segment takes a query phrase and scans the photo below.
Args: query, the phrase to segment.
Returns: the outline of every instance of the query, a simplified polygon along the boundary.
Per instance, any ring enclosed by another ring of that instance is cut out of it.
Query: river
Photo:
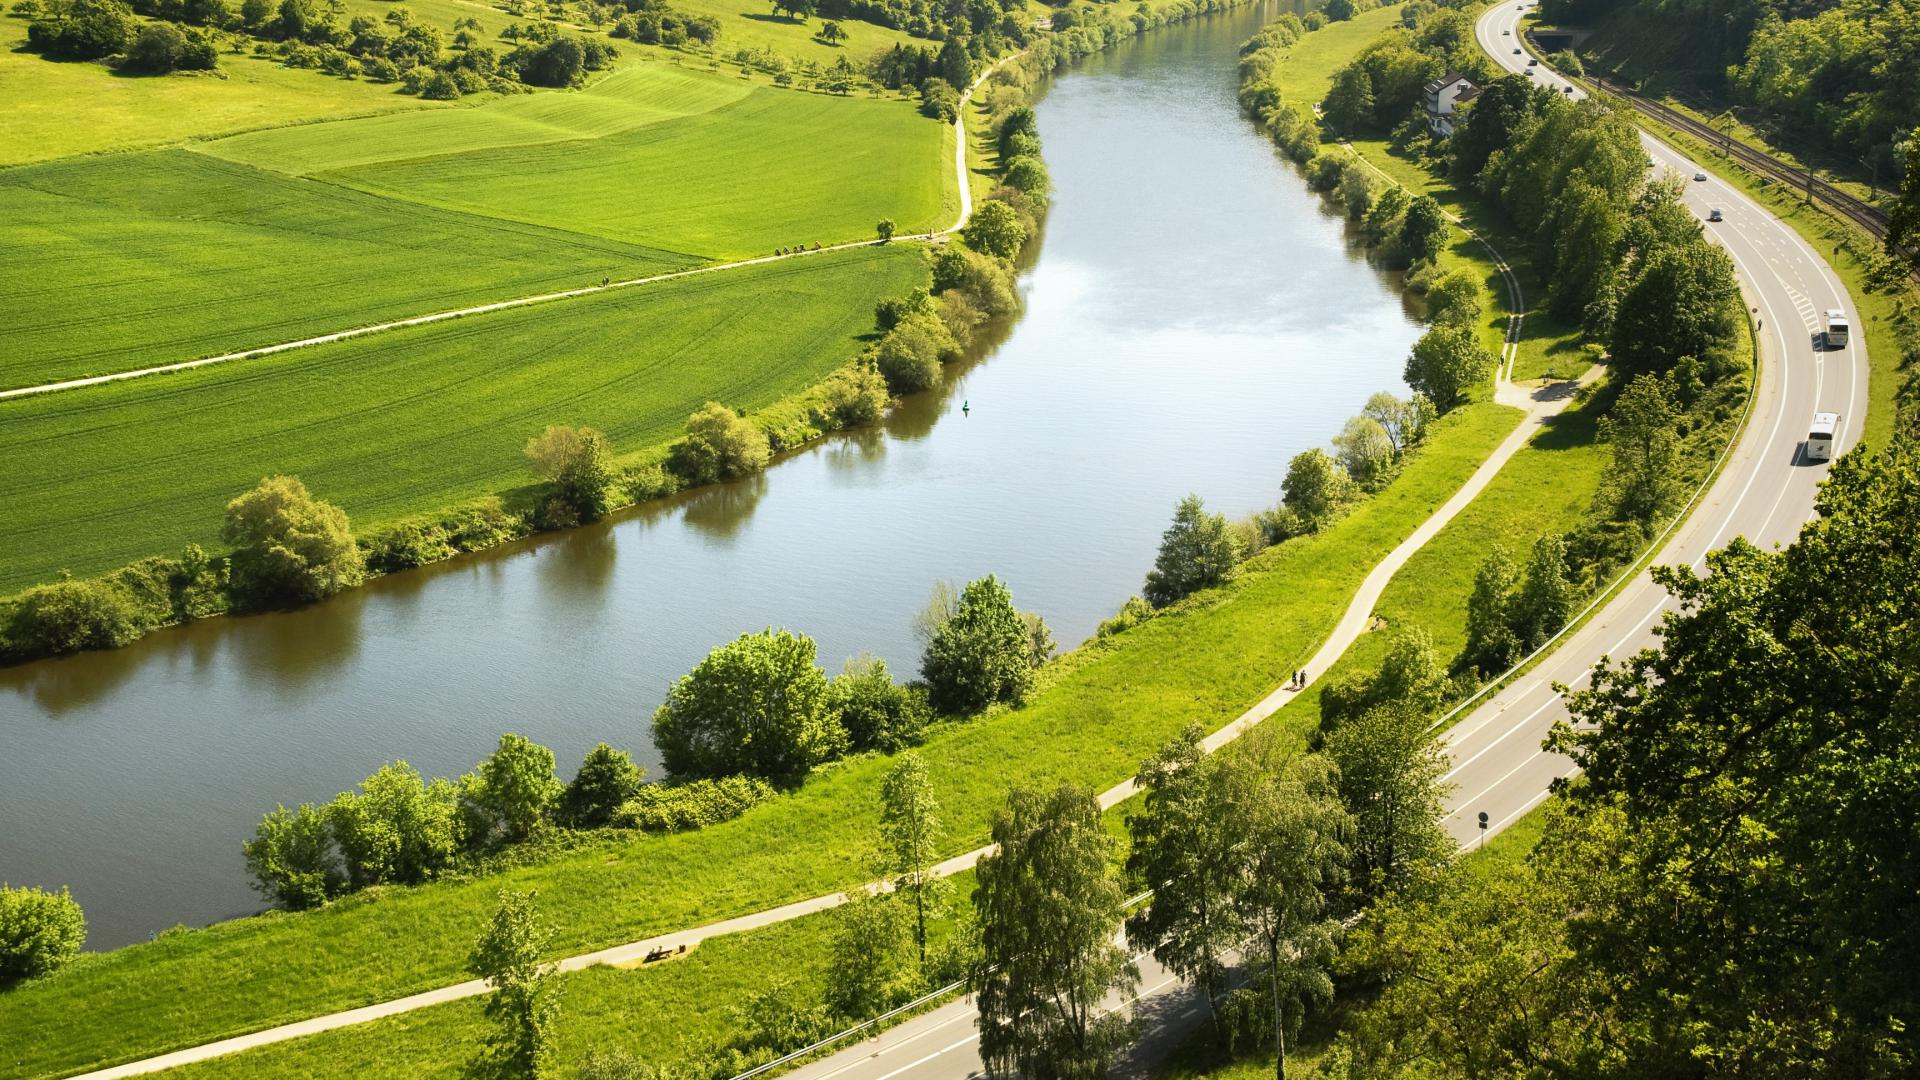
[[[954,372],[945,391],[906,403],[883,429],[829,440],[780,462],[764,476],[647,506],[605,524],[391,577],[317,607],[287,614],[218,620],[158,633],[130,648],[0,670],[0,877],[16,885],[69,886],[90,917],[90,948],[120,946],[177,923],[202,924],[260,908],[246,881],[239,846],[275,802],[323,801],[393,758],[433,775],[458,775],[513,729],[555,749],[563,777],[603,739],[652,764],[648,720],[670,685],[716,643],[773,624],[812,634],[828,669],[871,650],[906,678],[917,666],[911,620],[935,582],[999,573],[1021,607],[1041,612],[1063,646],[1083,640],[1139,586],[1177,499],[1198,491],[1213,509],[1239,517],[1276,503],[1287,459],[1329,439],[1374,390],[1405,392],[1399,369],[1417,331],[1392,280],[1368,267],[1339,221],[1236,110],[1236,48],[1268,15],[1254,7],[1157,32],[1081,63],[1052,82],[1036,110],[1057,193],[1038,254],[1022,276],[1027,312],[989,355]]]

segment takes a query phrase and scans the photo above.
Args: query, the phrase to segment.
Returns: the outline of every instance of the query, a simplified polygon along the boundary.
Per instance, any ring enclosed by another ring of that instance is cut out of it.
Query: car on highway
[[[1571,85],[1563,86],[1562,88],[1563,93],[1567,95],[1573,94],[1575,88]]]
[[[1529,58],[1527,67],[1534,67],[1538,66],[1539,62],[1538,58]]]
[[[1710,210],[1707,220],[1711,222],[1720,222],[1724,221],[1723,212],[1720,208],[1714,208]]]
[[[1707,175],[1703,172],[1695,172],[1693,179],[1696,182],[1703,182],[1707,180]]]
[[[1511,36],[1511,30],[1503,30],[1502,33],[1503,36]]]
[[[1522,54],[1523,50],[1520,48],[1513,49],[1513,54],[1518,55]]]

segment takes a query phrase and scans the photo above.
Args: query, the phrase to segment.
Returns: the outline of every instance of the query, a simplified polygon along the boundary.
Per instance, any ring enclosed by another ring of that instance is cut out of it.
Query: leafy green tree
[[[1785,551],[1765,551],[1739,539],[1709,557],[1705,577],[1685,567],[1659,568],[1654,580],[1673,595],[1655,648],[1595,669],[1590,686],[1567,699],[1573,723],[1551,741],[1585,771],[1566,791],[1577,834],[1598,832],[1612,841],[1594,864],[1620,868],[1618,886],[1588,885],[1568,929],[1573,967],[1601,973],[1615,1076],[1730,1074],[1889,1078],[1912,1072],[1911,1033],[1920,1015],[1911,959],[1920,953],[1920,923],[1910,917],[1920,880],[1910,824],[1920,816],[1913,778],[1920,770],[1914,719],[1920,715],[1920,554],[1913,523],[1920,520],[1920,472],[1910,456],[1855,452],[1835,462],[1815,499],[1816,516]]]
[[[1030,197],[1039,198],[1047,195],[1051,187],[1050,175],[1043,161],[1035,154],[1018,154],[1007,158],[1001,180],[1004,184],[1026,194]]]
[[[67,5],[64,17],[30,23],[28,30],[28,46],[53,58],[77,60],[99,59],[123,52],[132,42],[139,26],[127,4],[116,0],[73,0]]]
[[[824,23],[817,35],[822,42],[830,46],[834,46],[845,40],[848,35],[839,22],[831,20]]]
[[[959,94],[948,82],[937,77],[932,77],[923,81],[920,88],[920,110],[923,115],[942,121],[952,121],[957,117],[959,108]]]
[[[904,394],[931,388],[939,383],[942,363],[960,354],[960,346],[946,326],[935,313],[914,311],[901,316],[875,348],[874,361],[893,393]]]
[[[940,810],[924,760],[912,752],[903,754],[881,783],[881,834],[889,871],[893,875],[896,888],[911,897],[914,909],[914,939],[922,964],[926,961],[928,907],[937,899],[942,882],[932,874],[941,833]]]
[[[258,606],[319,600],[361,583],[365,575],[364,555],[355,542],[346,513],[335,505],[313,498],[298,477],[273,475],[228,504],[222,537],[236,547],[231,560],[231,584],[237,597]]]
[[[1154,891],[1153,899],[1126,917],[1129,945],[1136,950],[1151,949],[1155,959],[1204,993],[1218,1040],[1228,1042],[1220,1003],[1229,989],[1231,961],[1247,933],[1232,900],[1243,879],[1241,837],[1218,762],[1205,756],[1202,729],[1193,723],[1142,764],[1138,779],[1145,792],[1139,810],[1127,818],[1131,842],[1125,867],[1133,880]]]
[[[1395,458],[1422,439],[1435,414],[1434,406],[1425,396],[1417,393],[1404,401],[1387,392],[1377,392],[1369,398],[1362,410],[1361,415],[1376,422],[1389,440]]]
[[[772,0],[771,9],[776,14],[785,13],[790,18],[803,23],[818,10],[817,0]]]
[[[1220,584],[1231,576],[1238,560],[1239,553],[1224,516],[1207,513],[1199,495],[1188,495],[1177,504],[1173,521],[1164,532],[1154,566],[1147,575],[1143,596],[1155,606],[1163,607],[1197,591]]]
[[[1599,424],[1599,436],[1611,446],[1611,466],[1599,496],[1617,515],[1649,525],[1670,505],[1675,492],[1674,463],[1678,452],[1677,413],[1668,380],[1645,374],[1634,377]]]
[[[1335,22],[1351,20],[1357,12],[1354,0],[1328,0],[1322,10],[1329,22]]]
[[[1438,202],[1431,195],[1422,195],[1411,200],[1403,220],[1399,240],[1400,247],[1415,261],[1430,261],[1436,258],[1445,245],[1450,227]]]
[[[1317,447],[1296,455],[1291,461],[1282,485],[1283,505],[1296,514],[1306,532],[1316,531],[1330,523],[1342,513],[1351,499],[1351,480],[1341,469],[1337,461]]]
[[[608,824],[615,810],[638,793],[644,782],[644,771],[634,763],[625,751],[617,750],[602,742],[589,751],[574,778],[566,787],[559,800],[559,812],[566,822],[577,827],[596,827]]]
[[[0,656],[12,654],[12,658],[23,659],[62,655],[83,650],[116,648],[138,639],[152,624],[128,590],[109,580],[84,580],[66,579],[26,590],[11,600],[13,609],[0,634]]]
[[[940,626],[928,645],[922,660],[922,675],[928,686],[933,707],[945,714],[974,713],[998,701],[1019,705],[1032,688],[1031,642],[1028,630],[1005,585],[992,575],[969,583],[960,593],[953,616]]]
[[[382,883],[419,883],[449,865],[459,849],[462,831],[457,790],[451,782],[437,779],[428,785],[419,772],[402,760],[384,766],[361,783],[359,791],[339,794],[326,811],[350,883],[355,889]]]
[[[1506,547],[1496,543],[1489,548],[1487,557],[1477,572],[1467,604],[1466,619],[1466,641],[1457,665],[1463,669],[1477,669],[1484,677],[1505,670],[1518,655],[1520,643],[1512,629],[1512,604],[1520,573]]]
[[[531,86],[562,88],[574,86],[582,81],[588,68],[588,55],[580,40],[564,34],[538,46],[521,45],[507,59],[519,72],[521,80]]]
[[[1700,239],[1689,243],[1669,244],[1655,249],[1621,296],[1610,343],[1613,360],[1626,372],[1667,372],[1684,356],[1700,357],[1722,349],[1741,331],[1744,310],[1730,257],[1721,249]]]
[[[1350,64],[1336,72],[1333,85],[1323,104],[1324,113],[1340,132],[1350,132],[1373,125],[1375,114],[1375,104],[1371,79],[1366,69],[1358,64]]]
[[[1510,146],[1524,123],[1549,107],[1542,100],[1551,92],[1536,85],[1535,80],[1515,74],[1492,81],[1473,102],[1464,122],[1447,142],[1455,175],[1471,183],[1477,181],[1488,160],[1494,153]]]
[[[1890,212],[1888,230],[1884,241],[1886,253],[1894,258],[1906,260],[1916,271],[1920,271],[1920,128],[1916,128],[1904,143],[1905,171],[1900,189],[1901,195]]]
[[[1138,973],[1114,938],[1122,923],[1123,891],[1111,867],[1114,839],[1104,828],[1094,793],[1065,783],[1049,795],[1023,786],[1010,792],[1008,808],[995,813],[990,835],[997,849],[978,863],[975,901],[982,951],[970,979],[977,1003],[981,1058],[995,1075],[1017,1073],[1032,1080],[1100,1080],[1130,1036],[1130,1024],[1118,1014],[1102,1011],[1101,1002],[1109,993],[1137,986]]]
[[[558,1013],[557,994],[546,985],[558,965],[541,961],[553,936],[533,907],[533,894],[501,890],[496,910],[468,957],[466,971],[492,986],[483,1011],[496,1025],[473,1064],[473,1072],[482,1077],[518,1080],[532,1080],[550,1072],[552,1028]]]
[[[618,475],[613,463],[611,449],[605,434],[593,428],[552,425],[526,443],[525,454],[537,476],[553,485],[555,495],[573,511],[580,521],[596,521],[610,508],[612,491]]]
[[[1392,438],[1382,424],[1370,416],[1364,414],[1349,419],[1341,432],[1335,435],[1332,441],[1336,449],[1338,462],[1346,475],[1364,488],[1375,491],[1390,478],[1394,469],[1396,448]]]
[[[1026,232],[1017,212],[1005,203],[997,200],[990,199],[983,202],[974,212],[962,230],[962,237],[968,245],[976,250],[998,258],[1011,259],[1018,255],[1026,240]]]
[[[973,63],[967,49],[967,43],[959,36],[949,36],[942,46],[935,61],[935,73],[957,90],[971,86]]]
[[[1331,968],[1339,925],[1327,912],[1344,881],[1352,819],[1339,798],[1337,770],[1321,755],[1289,756],[1269,728],[1256,728],[1239,752],[1226,759],[1237,819],[1245,832],[1244,873],[1234,896],[1235,908],[1250,937],[1256,974],[1254,993],[1264,996],[1269,1011],[1266,1022],[1276,1054],[1276,1077],[1286,1080],[1288,1049],[1310,1007],[1332,1000]]]
[[[1452,325],[1468,328],[1476,326],[1485,314],[1485,291],[1478,274],[1469,269],[1459,268],[1442,275],[1431,287],[1425,297],[1430,319],[1435,325]]]
[[[685,438],[674,445],[669,462],[689,483],[707,483],[749,475],[765,468],[771,457],[771,447],[767,434],[749,420],[717,402],[709,402],[688,417]]]
[[[1567,577],[1568,549],[1566,541],[1560,536],[1548,534],[1537,539],[1511,610],[1514,636],[1526,650],[1537,649],[1568,623],[1574,612],[1578,597],[1577,586]]]
[[[243,845],[246,864],[256,890],[270,900],[294,911],[318,906],[346,890],[346,878],[332,844],[332,827],[327,809],[303,802],[295,811],[281,805],[264,817],[257,827],[254,837]]]
[[[889,241],[894,237],[897,226],[892,218],[882,218],[876,226],[876,232],[881,242]]]
[[[742,773],[773,778],[793,778],[844,750],[846,734],[830,710],[827,678],[815,662],[815,643],[804,635],[769,629],[719,646],[676,683],[653,717],[654,740],[670,773],[683,777],[711,777]]]
[[[1348,869],[1351,886],[1361,900],[1370,902],[1432,880],[1453,856],[1455,846],[1442,824],[1446,811],[1443,800],[1451,788],[1442,780],[1452,761],[1428,732],[1428,718],[1418,711],[1390,704],[1370,711],[1335,731],[1326,741],[1325,752],[1338,769],[1337,789],[1354,822]]]
[[[543,825],[564,788],[555,775],[555,757],[551,750],[515,733],[502,734],[494,753],[479,764],[474,801],[499,831],[509,840],[525,840]]]
[[[909,914],[898,898],[865,886],[848,891],[847,901],[833,911],[826,984],[826,1003],[836,1014],[851,1021],[872,1019],[903,999],[915,984],[915,968]]]
[[[1452,683],[1433,646],[1430,634],[1415,626],[1394,634],[1380,669],[1371,676],[1358,674],[1331,681],[1321,691],[1321,731],[1329,733],[1344,723],[1385,705],[1403,706],[1428,717],[1452,694]]]
[[[1415,344],[1407,362],[1404,375],[1407,383],[1426,396],[1443,412],[1463,402],[1468,391],[1491,377],[1498,362],[1497,357],[1482,344],[1475,330],[1455,325],[1439,325],[1430,329]]]
[[[1577,175],[1555,202],[1546,225],[1539,232],[1536,260],[1545,255],[1542,272],[1548,279],[1548,304],[1555,317],[1570,321],[1581,318],[1596,296],[1614,287],[1619,274],[1620,246],[1628,230],[1628,211],[1613,194],[1598,188]]]
[[[924,697],[912,688],[895,683],[885,661],[869,656],[851,658],[831,684],[831,707],[845,730],[852,750],[896,751],[917,741],[930,716]]]
[[[81,908],[64,886],[57,894],[39,889],[0,886],[0,988],[17,981],[46,975],[65,965],[78,955],[86,940],[86,922]]]
[[[905,296],[884,298],[875,304],[875,325],[881,332],[891,331],[909,316],[916,315],[937,316],[937,308],[929,292],[924,289],[916,289]]]

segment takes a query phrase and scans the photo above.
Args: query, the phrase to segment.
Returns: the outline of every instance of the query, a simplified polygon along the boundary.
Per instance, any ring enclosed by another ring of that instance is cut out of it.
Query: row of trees
[[[829,679],[817,664],[815,643],[803,634],[771,629],[719,646],[676,683],[653,717],[653,738],[670,773],[683,778],[747,775],[793,782],[815,766],[850,752],[897,749],[915,742],[935,713],[961,717],[1001,703],[1018,706],[1032,689],[1035,669],[1053,654],[1053,642],[1043,620],[1015,608],[1006,585],[989,575],[956,592],[943,583],[915,624],[924,644],[919,684],[898,685],[883,661],[866,656],[850,662],[839,676]]]

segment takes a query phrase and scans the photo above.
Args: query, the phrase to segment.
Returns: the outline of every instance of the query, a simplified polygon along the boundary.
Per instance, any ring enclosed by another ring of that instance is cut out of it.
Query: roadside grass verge
[[[924,117],[907,101],[833,97],[760,87],[738,101],[695,115],[654,123],[585,143],[538,143],[336,170],[322,176],[390,197],[677,251],[700,251],[716,259],[771,254],[776,248],[872,238],[880,218],[893,218],[903,234],[948,225],[957,211],[950,126]]]
[[[423,313],[692,265],[701,257],[393,201],[337,185],[303,181],[180,149],[80,159],[0,171],[0,304],[13,315],[0,326],[0,386],[15,387],[219,354]],[[0,402],[0,421],[10,425],[21,403]]]
[[[47,580],[64,568],[87,575],[195,542],[217,551],[224,504],[268,474],[299,474],[317,494],[346,508],[358,529],[532,483],[521,448],[549,423],[599,426],[622,454],[654,450],[679,436],[687,415],[709,399],[752,411],[798,393],[857,354],[871,328],[874,302],[924,283],[926,272],[918,249],[896,245],[867,247],[408,329],[215,367],[13,401],[0,406],[0,457],[11,465],[0,478],[0,591]]]
[[[877,788],[891,760],[864,756],[822,771],[800,789],[720,826],[673,836],[620,837],[483,879],[377,891],[315,912],[238,920],[89,958],[56,976],[0,995],[0,1060],[21,1076],[120,1062],[456,981],[470,940],[500,888],[537,889],[559,932],[552,949],[560,956],[736,915],[832,890],[857,877],[878,820]],[[1248,563],[1238,577],[1114,638],[1090,645],[1049,666],[1030,705],[937,730],[920,751],[939,784],[949,854],[977,847],[1010,785],[1071,780],[1101,788],[1130,776],[1143,756],[1191,721],[1217,728],[1278,684],[1317,647],[1368,570],[1451,494],[1513,427],[1514,409],[1477,403],[1448,414],[1395,482],[1324,532],[1276,546]]]

